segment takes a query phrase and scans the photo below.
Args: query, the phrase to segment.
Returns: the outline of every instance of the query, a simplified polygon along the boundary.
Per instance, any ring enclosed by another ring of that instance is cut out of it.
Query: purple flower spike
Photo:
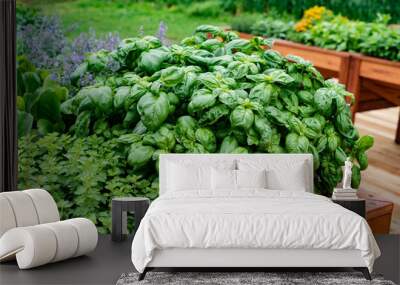
[[[167,45],[169,45],[169,41],[167,40],[166,35],[168,28],[166,24],[162,21],[161,21],[159,25],[158,31],[156,35],[156,37],[160,40],[162,44]]]
[[[59,18],[39,15],[33,23],[17,26],[17,50],[18,54],[25,54],[27,57],[36,67],[46,69],[57,75],[56,78],[62,85],[70,85],[70,76],[75,69],[83,62],[86,54],[103,49],[111,51],[116,48],[120,42],[120,38],[118,34],[111,33],[101,38],[96,36],[96,32],[91,28],[87,33],[82,33],[71,42],[67,40],[64,29],[63,29]],[[85,86],[89,84],[93,83],[93,76],[88,76],[81,81],[81,86]],[[113,69],[120,68],[114,62],[112,67]]]

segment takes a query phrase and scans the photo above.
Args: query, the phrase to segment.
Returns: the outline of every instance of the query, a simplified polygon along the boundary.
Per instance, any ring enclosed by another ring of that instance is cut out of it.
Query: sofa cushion
[[[1,195],[2,193],[0,195],[0,237],[6,232],[11,229],[16,227],[17,226],[16,221],[12,207],[9,201],[5,196]]]
[[[42,189],[29,189],[31,190],[4,192],[0,194],[0,215],[3,219],[0,219],[0,237],[8,230],[15,227],[19,227],[30,226],[45,223],[55,222],[60,220],[59,214],[56,203],[50,194],[46,191]]]
[[[41,189],[30,189],[22,191],[22,192],[30,196],[32,200],[35,207],[36,212],[38,216],[39,224],[55,222],[60,220],[60,218],[56,203],[50,193],[45,190]]]

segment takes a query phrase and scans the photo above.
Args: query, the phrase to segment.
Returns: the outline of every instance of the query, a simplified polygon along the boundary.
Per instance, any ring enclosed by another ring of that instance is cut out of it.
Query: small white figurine
[[[343,178],[343,184],[342,188],[345,189],[351,189],[351,185],[352,169],[352,163],[348,157],[345,162]]]

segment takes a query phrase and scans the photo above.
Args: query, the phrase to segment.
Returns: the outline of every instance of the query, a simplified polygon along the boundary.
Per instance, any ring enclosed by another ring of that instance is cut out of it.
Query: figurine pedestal
[[[357,195],[357,190],[355,189],[351,189],[335,188],[333,193],[332,195],[332,199],[335,200],[348,200],[350,201],[359,199]]]

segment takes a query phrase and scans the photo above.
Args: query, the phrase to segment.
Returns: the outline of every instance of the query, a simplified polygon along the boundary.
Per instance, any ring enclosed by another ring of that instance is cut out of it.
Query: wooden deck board
[[[372,134],[375,138],[375,146],[368,152],[369,162],[369,166],[367,170],[362,172],[362,177],[361,188],[370,194],[379,199],[390,201],[394,203],[394,209],[392,217],[391,229],[391,233],[395,233],[400,234],[400,145],[395,144],[394,139],[400,110],[399,106],[385,109],[369,111],[356,114],[356,124],[361,134]]]

